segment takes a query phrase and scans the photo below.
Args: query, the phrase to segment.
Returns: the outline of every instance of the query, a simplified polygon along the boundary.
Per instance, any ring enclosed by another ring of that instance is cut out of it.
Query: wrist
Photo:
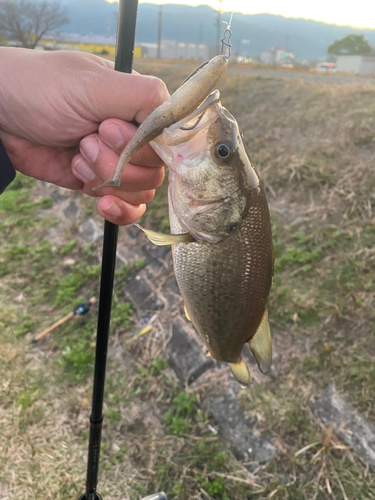
[[[25,52],[33,52],[26,49],[9,47],[0,47],[0,129],[8,132],[12,132],[12,124],[17,110],[22,104],[22,97],[20,93],[25,76],[22,74],[24,69],[24,58]]]
[[[8,109],[7,103],[10,98],[10,93],[7,89],[7,82],[11,79],[10,77],[12,69],[10,65],[10,57],[12,53],[8,47],[0,47],[0,129],[6,130],[6,118],[8,114],[7,107]]]

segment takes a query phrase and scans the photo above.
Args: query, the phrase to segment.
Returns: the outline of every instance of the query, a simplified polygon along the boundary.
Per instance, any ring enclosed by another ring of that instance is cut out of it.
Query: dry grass
[[[271,205],[276,257],[275,281],[270,300],[270,313],[275,349],[273,377],[263,377],[254,372],[254,386],[240,395],[244,409],[256,423],[256,431],[269,431],[279,449],[279,458],[251,474],[236,462],[225,444],[207,430],[209,421],[204,405],[207,394],[220,385],[216,373],[208,374],[187,391],[181,389],[163,359],[163,343],[151,335],[139,342],[132,341],[132,327],[138,318],[124,306],[125,295],[117,293],[114,311],[115,332],[111,342],[106,393],[106,421],[101,462],[100,491],[105,499],[135,499],[164,488],[170,499],[272,500],[375,499],[374,475],[358,456],[342,445],[330,429],[323,429],[311,410],[311,404],[325,385],[332,381],[368,419],[375,422],[374,391],[374,357],[375,201],[374,154],[375,120],[374,89],[358,85],[328,86],[296,81],[226,76],[220,86],[223,104],[236,116],[244,132],[252,159],[263,177]],[[75,319],[37,347],[30,344],[31,336],[96,291],[98,270],[95,244],[86,246],[77,238],[77,223],[71,224],[56,216],[45,197],[49,192],[21,181],[19,188],[0,198],[0,293],[0,431],[0,497],[8,500],[45,498],[69,500],[82,494],[85,474],[95,318]],[[167,227],[164,185],[150,208],[148,223]],[[173,91],[187,74],[184,69],[175,71],[166,65],[149,70],[165,79]],[[78,198],[84,221],[92,212],[91,201]]]

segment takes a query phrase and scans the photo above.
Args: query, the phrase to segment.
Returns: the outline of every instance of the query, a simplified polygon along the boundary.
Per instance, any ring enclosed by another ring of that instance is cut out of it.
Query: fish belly
[[[240,358],[243,345],[254,336],[263,317],[272,281],[273,269],[273,255],[271,229],[269,211],[263,187],[252,191],[247,214],[240,227],[230,236],[216,243],[202,242],[173,245],[173,260],[176,279],[188,313],[192,322],[204,340],[213,358],[223,361],[234,363]],[[170,204],[171,234],[178,234],[184,232]]]

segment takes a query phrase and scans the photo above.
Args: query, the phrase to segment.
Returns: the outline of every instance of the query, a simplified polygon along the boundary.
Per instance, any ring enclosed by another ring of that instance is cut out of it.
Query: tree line
[[[63,25],[69,23],[69,20],[66,9],[62,8],[58,1],[36,0],[0,0],[0,45],[5,44],[7,39],[17,42],[23,47],[34,49],[39,42],[47,33],[57,29]],[[357,54],[366,55],[374,53],[373,49],[363,35],[350,34],[343,38],[332,43],[327,49],[328,55]]]
[[[18,42],[23,47],[33,49],[35,48],[43,36],[69,22],[66,9],[63,9],[58,1],[34,0],[0,0],[0,44],[5,44],[6,39]]]
[[[363,35],[350,34],[340,40],[337,40],[330,45],[327,49],[328,54],[333,55],[341,55],[346,54],[357,55],[355,54],[363,55],[367,55],[373,53],[373,49],[367,41]]]

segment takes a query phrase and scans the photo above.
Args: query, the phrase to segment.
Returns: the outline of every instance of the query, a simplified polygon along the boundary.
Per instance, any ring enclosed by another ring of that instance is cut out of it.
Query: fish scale
[[[231,236],[214,244],[205,241],[186,244],[173,244],[173,259],[176,278],[189,315],[194,325],[202,337],[211,353],[212,357],[218,360],[234,363],[240,358],[243,345],[254,336],[262,319],[271,285],[273,272],[272,239],[269,211],[263,187],[261,186],[251,192],[248,212],[241,225]],[[182,228],[170,203],[171,234],[181,234]]]

